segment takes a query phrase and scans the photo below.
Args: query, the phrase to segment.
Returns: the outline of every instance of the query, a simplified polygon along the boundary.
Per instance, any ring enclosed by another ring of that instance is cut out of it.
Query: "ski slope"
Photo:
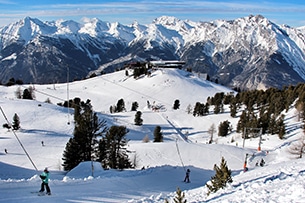
[[[303,134],[293,108],[286,113],[285,123],[287,128],[292,129],[285,140],[279,140],[277,136],[263,135],[262,151],[257,151],[258,139],[246,140],[244,149],[242,137],[234,132],[227,137],[219,138],[215,132],[213,144],[206,144],[209,139],[208,130],[213,123],[217,127],[221,121],[229,120],[234,127],[239,119],[232,119],[227,108],[223,114],[195,117],[186,113],[187,106],[206,101],[207,97],[212,96],[217,92],[230,92],[231,90],[216,84],[200,79],[195,75],[181,70],[169,69],[161,69],[153,72],[151,77],[144,77],[136,80],[125,75],[125,70],[69,84],[34,85],[36,100],[32,101],[16,99],[15,94],[17,86],[7,87],[0,87],[0,105],[9,121],[12,121],[13,115],[17,112],[21,122],[21,129],[16,131],[16,135],[29,155],[33,163],[29,160],[13,132],[4,128],[0,128],[0,202],[90,202],[122,202],[137,203],[164,202],[166,198],[171,202],[178,187],[183,191],[188,202],[303,202],[305,197],[304,184],[304,160],[293,157],[288,151],[289,146]],[[62,154],[66,144],[73,133],[73,110],[61,107],[55,104],[69,98],[79,97],[83,100],[90,99],[94,109],[98,112],[99,118],[107,120],[107,125],[124,125],[130,130],[126,137],[130,140],[128,146],[130,159],[136,162],[136,169],[130,169],[122,171],[110,170],[103,170],[98,162],[84,162],[74,169],[67,173],[62,170]],[[226,158],[227,163],[233,174],[233,183],[229,184],[226,188],[208,196],[205,185],[214,173],[213,168],[214,164],[219,165],[222,156]],[[40,189],[40,180],[39,175],[46,166],[50,169],[51,174],[50,180],[51,196],[38,196],[32,193]],[[134,125],[135,112],[130,111],[131,105],[135,100],[139,103],[139,109],[142,113],[143,125],[139,126]],[[125,100],[126,112],[110,114],[108,108],[122,98]],[[164,143],[153,143],[153,132],[156,125],[160,125],[164,136]],[[246,153],[251,155],[248,160],[249,171],[245,173],[242,171]],[[158,111],[153,111],[147,107],[147,102],[164,106]],[[191,170],[190,179],[192,183],[183,183],[186,168]],[[172,107],[176,99],[180,100],[180,109],[174,111]],[[266,161],[266,165],[261,167],[254,164],[262,158]],[[142,141],[146,135],[150,140],[147,144]],[[6,123],[4,116],[0,116],[0,120],[2,124]],[[44,103],[47,98],[51,100],[52,104]],[[30,85],[22,85],[21,90]],[[6,155],[4,148],[8,151]],[[235,141],[231,143],[233,137]]]

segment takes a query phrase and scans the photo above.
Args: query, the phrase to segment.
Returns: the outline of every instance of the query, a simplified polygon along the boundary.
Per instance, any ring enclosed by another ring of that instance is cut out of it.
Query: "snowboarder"
[[[45,188],[46,188],[47,193],[45,194],[50,195],[51,195],[51,193],[50,188],[48,184],[49,178],[49,173],[48,168],[45,168],[43,172],[40,176],[41,180],[42,178],[41,188],[39,192],[42,192],[40,193],[44,192]]]
[[[189,178],[190,174],[190,169],[187,169],[186,174],[184,181],[185,182],[189,183],[190,182]]]

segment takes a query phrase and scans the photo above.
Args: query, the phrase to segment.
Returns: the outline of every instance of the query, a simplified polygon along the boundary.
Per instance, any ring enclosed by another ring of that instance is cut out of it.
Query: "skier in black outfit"
[[[43,172],[40,176],[41,180],[42,178],[41,188],[39,192],[42,192],[40,193],[44,192],[44,186],[46,189],[47,193],[45,194],[50,195],[51,195],[51,193],[50,188],[48,184],[49,178],[49,172],[47,168],[45,168]]]
[[[262,168],[265,164],[265,163],[264,159],[261,159],[260,165]]]
[[[186,174],[184,181],[185,182],[189,183],[190,182],[189,178],[190,174],[190,169],[187,169]]]

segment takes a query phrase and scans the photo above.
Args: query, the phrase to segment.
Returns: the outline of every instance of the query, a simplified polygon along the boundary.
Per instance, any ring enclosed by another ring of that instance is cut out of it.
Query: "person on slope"
[[[184,181],[185,182],[189,183],[190,181],[189,177],[190,175],[190,169],[187,169],[186,174]]]
[[[49,180],[49,173],[48,168],[45,168],[41,175],[40,176],[41,180],[42,178],[41,188],[39,192],[44,192],[45,188],[46,188],[47,193],[45,194],[50,195],[51,195],[51,193],[50,188],[48,184]]]

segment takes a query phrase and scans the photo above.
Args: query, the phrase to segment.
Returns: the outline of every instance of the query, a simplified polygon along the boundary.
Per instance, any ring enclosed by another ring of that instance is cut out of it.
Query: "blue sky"
[[[264,0],[250,1],[238,0],[234,1],[220,0],[168,0],[156,0],[152,1],[144,0],[90,0],[86,1],[74,0],[67,0],[63,1],[57,0],[0,0],[0,27],[19,20],[27,16],[39,19],[43,21],[48,21],[61,19],[68,20],[74,20],[80,22],[86,18],[99,18],[100,20],[112,22],[119,22],[123,24],[130,24],[135,20],[142,24],[146,24],[150,23],[156,18],[165,15],[174,16],[182,20],[188,19],[194,21],[210,21],[218,19],[222,19],[229,20],[247,16],[251,14],[255,15],[260,14],[272,21],[279,24],[286,24],[294,27],[305,26],[305,0]]]

